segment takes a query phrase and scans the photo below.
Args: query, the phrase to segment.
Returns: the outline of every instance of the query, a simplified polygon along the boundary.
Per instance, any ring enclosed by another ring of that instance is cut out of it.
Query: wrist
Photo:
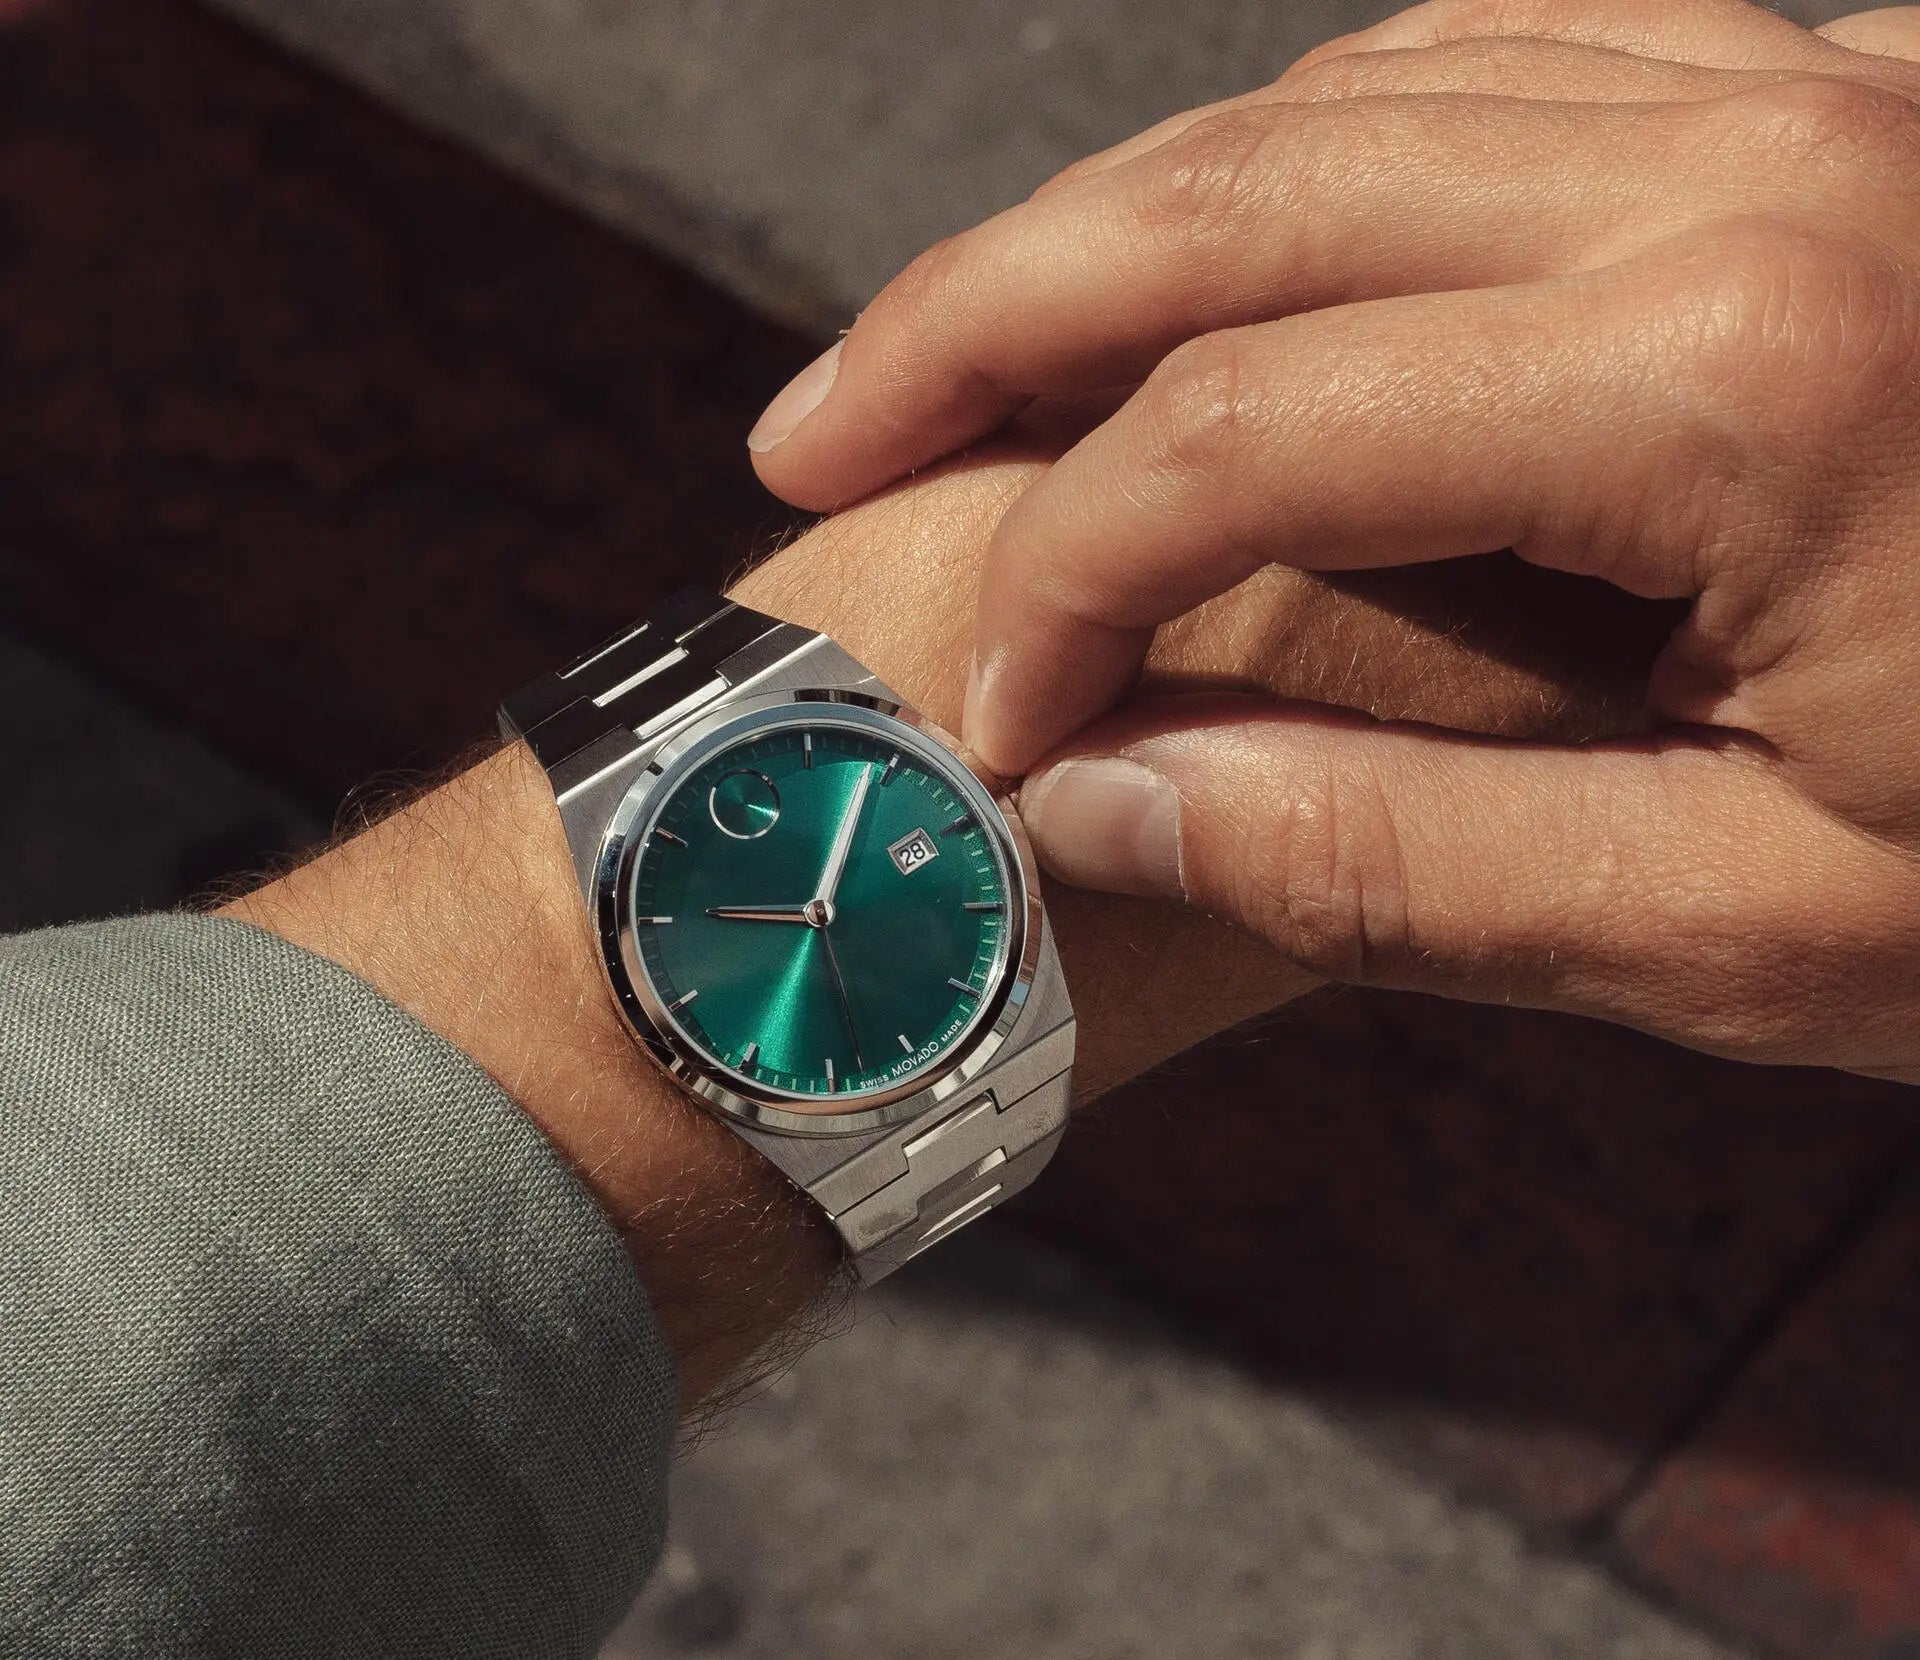
[[[830,635],[924,714],[949,731],[958,729],[971,656],[972,623],[984,553],[1002,516],[1047,467],[1047,454],[1032,444],[1008,444],[981,449],[829,520],[743,576],[728,593],[739,602]],[[1088,893],[1047,881],[1046,903],[1078,1018],[1074,1087],[1079,1101],[1089,1100],[1212,1035],[1312,990],[1319,982],[1246,933],[1176,906]],[[1193,672],[1229,682],[1264,686],[1291,669],[1292,653],[1264,658],[1258,641],[1309,605],[1310,585],[1288,572],[1277,574],[1274,591],[1208,636],[1170,641],[1149,670],[1175,684]],[[1184,995],[1167,995],[1177,980]]]

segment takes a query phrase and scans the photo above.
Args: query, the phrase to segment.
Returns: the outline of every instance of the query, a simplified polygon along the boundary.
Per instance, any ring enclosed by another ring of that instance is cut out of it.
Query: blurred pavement
[[[818,331],[844,326],[884,282],[926,245],[1016,201],[1064,165],[1176,112],[1261,85],[1314,45],[1403,9],[1392,0],[701,0],[213,0],[379,92],[416,119],[455,135],[705,274],[769,314]],[[1856,9],[1825,0],[1791,0],[1777,8],[1810,23]]]
[[[1147,1308],[1103,1286],[1082,1266],[997,1227],[964,1234],[871,1295],[854,1324],[721,1424],[676,1473],[670,1557],[603,1660],[659,1660],[695,1652],[726,1660],[1625,1660],[1739,1660],[1742,1652],[1698,1635],[1628,1592],[1600,1566],[1530,1546],[1512,1520],[1447,1496],[1344,1427],[1336,1410],[1256,1379]]]

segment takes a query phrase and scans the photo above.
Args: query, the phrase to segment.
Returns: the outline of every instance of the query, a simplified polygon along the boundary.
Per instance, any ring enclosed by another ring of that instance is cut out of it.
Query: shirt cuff
[[[671,1359],[615,1230],[548,1141],[486,1072],[354,975],[271,934],[225,919],[172,914],[0,938],[0,1651],[49,1655],[592,1655],[660,1552],[676,1402]]]

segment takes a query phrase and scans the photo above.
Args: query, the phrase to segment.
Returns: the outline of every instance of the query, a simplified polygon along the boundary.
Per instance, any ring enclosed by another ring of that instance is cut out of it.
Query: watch
[[[873,1281],[1029,1185],[1056,1148],[1068,1116],[1075,1024],[1026,837],[1010,802],[955,753],[955,743],[826,636],[696,591],[683,591],[598,650],[528,686],[500,709],[503,733],[526,742],[553,786],[611,995],[641,1043],[682,1087],[776,1165],[826,1211],[862,1281]]]

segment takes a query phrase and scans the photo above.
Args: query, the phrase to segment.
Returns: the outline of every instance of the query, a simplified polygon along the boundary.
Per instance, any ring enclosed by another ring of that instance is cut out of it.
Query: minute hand
[[[802,924],[808,923],[807,907],[803,905],[768,905],[764,906],[716,906],[707,908],[706,916],[723,919]]]
[[[835,896],[850,852],[851,844],[872,778],[872,766],[864,768],[840,823],[818,886],[816,899],[830,906]]]

